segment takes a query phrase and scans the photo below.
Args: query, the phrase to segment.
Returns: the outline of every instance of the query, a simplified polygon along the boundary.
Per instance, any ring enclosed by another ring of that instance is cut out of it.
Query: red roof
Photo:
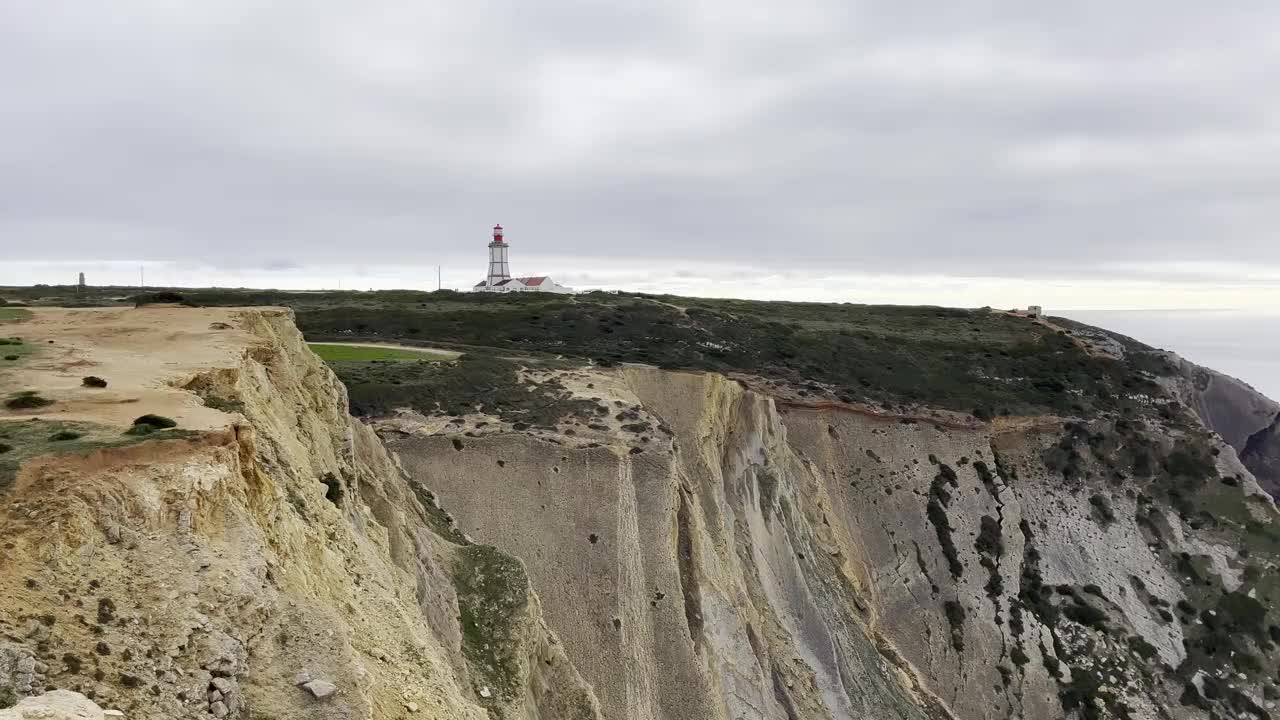
[[[540,286],[544,281],[548,279],[547,276],[535,276],[531,277],[515,278],[520,281],[525,285],[532,287]]]

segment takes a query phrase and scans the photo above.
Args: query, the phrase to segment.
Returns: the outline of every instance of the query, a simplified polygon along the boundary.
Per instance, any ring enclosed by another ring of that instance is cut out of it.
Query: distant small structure
[[[77,289],[78,293],[83,294],[86,288],[86,281],[84,272],[80,272],[78,276],[78,280]]]
[[[574,292],[571,288],[560,285],[548,276],[511,277],[508,256],[509,247],[505,240],[504,231],[501,225],[494,225],[492,240],[489,244],[489,267],[486,279],[471,288],[476,292],[544,292],[570,294]]]
[[[1030,317],[1038,319],[1043,317],[1043,311],[1042,306],[1036,305],[1032,305],[1028,307],[1026,312]]]

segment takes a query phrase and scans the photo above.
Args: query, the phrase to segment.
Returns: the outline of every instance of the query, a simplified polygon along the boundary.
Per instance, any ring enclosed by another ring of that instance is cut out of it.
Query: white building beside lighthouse
[[[488,273],[485,280],[473,286],[473,291],[482,292],[531,292],[572,293],[572,289],[558,284],[548,276],[511,277],[508,256],[509,247],[505,240],[503,228],[499,225],[494,225],[492,240],[489,244],[489,258]]]

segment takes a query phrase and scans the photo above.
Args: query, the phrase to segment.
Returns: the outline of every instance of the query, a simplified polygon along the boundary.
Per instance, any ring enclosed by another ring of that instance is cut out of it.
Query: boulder
[[[313,680],[306,683],[302,686],[318,699],[324,699],[332,695],[337,689],[336,685],[327,681],[319,680]]]
[[[0,711],[0,720],[104,720],[105,714],[101,708],[82,694],[67,690],[55,690],[39,696],[25,698],[9,709]]]

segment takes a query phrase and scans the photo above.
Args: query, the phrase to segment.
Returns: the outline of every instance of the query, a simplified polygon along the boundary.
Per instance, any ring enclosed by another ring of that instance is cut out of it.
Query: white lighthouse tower
[[[500,224],[493,227],[493,239],[489,245],[489,267],[488,274],[485,284],[489,287],[497,286],[511,278],[508,257],[508,246],[505,242],[503,229]]]
[[[486,279],[473,286],[472,290],[478,292],[495,292],[500,293],[527,292],[573,293],[572,289],[558,284],[548,276],[511,277],[508,259],[508,246],[505,241],[502,225],[495,225],[493,229],[493,238],[489,245],[489,267]]]

